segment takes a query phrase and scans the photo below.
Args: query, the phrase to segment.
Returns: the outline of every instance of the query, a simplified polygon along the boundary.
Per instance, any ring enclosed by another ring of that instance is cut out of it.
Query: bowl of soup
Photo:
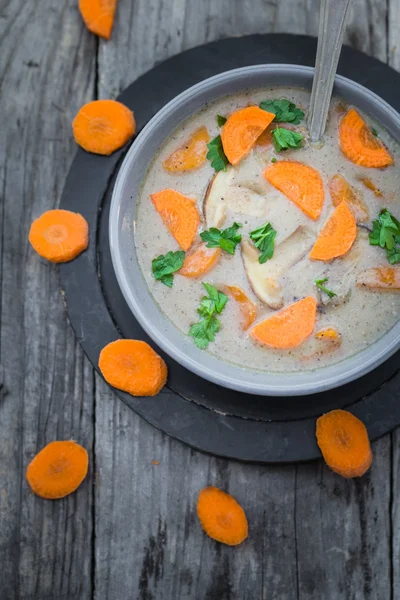
[[[214,383],[248,393],[270,395],[303,395],[334,388],[368,373],[400,348],[400,195],[400,115],[390,106],[366,88],[337,75],[325,134],[319,143],[310,143],[306,119],[314,69],[288,65],[262,65],[225,72],[193,86],[165,106],[143,129],[125,157],[114,188],[110,214],[110,244],[113,263],[119,285],[132,312],[156,344],[183,366]]]

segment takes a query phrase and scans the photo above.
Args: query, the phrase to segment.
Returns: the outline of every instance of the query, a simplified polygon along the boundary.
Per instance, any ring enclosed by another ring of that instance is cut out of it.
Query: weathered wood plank
[[[74,438],[88,448],[91,457],[93,410],[93,374],[64,316],[56,269],[38,257],[29,246],[27,236],[31,220],[58,203],[66,173],[75,150],[71,134],[71,119],[78,106],[93,93],[95,40],[85,33],[74,0],[45,1],[30,3],[14,0],[2,5],[0,23],[0,71],[1,83],[0,112],[1,116],[0,143],[2,262],[2,281],[0,307],[0,359],[4,386],[0,406],[1,435],[0,440],[0,597],[10,600],[14,598],[87,598],[91,595],[92,477],[88,478],[76,494],[64,500],[50,502],[37,498],[29,490],[24,477],[26,466],[35,453],[48,442],[55,439]]]

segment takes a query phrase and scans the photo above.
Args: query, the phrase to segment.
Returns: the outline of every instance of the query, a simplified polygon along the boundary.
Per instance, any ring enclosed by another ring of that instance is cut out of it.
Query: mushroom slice
[[[245,238],[242,239],[242,257],[246,273],[250,284],[254,292],[259,298],[262,301],[272,308],[277,309],[282,307],[284,303],[283,286],[281,280],[286,271],[294,265],[305,256],[312,246],[314,239],[307,229],[300,225],[294,233],[275,248],[274,256],[264,264],[260,264],[258,261],[260,255],[256,248]]]
[[[357,286],[365,288],[373,291],[386,292],[400,292],[400,267],[376,267],[374,268],[370,268],[360,273],[357,278]]]

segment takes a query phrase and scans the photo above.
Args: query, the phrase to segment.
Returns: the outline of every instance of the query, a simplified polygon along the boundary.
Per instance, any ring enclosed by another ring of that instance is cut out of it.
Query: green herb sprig
[[[193,338],[195,345],[202,349],[206,348],[210,342],[214,341],[215,335],[220,329],[220,322],[216,315],[221,313],[225,306],[228,299],[226,295],[218,291],[219,290],[207,282],[203,283],[208,295],[203,297],[197,311],[202,318],[199,322],[195,323],[190,327],[189,334]]]
[[[289,130],[284,128],[276,127],[272,132],[272,137],[275,149],[277,152],[281,152],[283,150],[293,149],[297,149],[301,147],[304,136],[294,131]]]
[[[387,260],[391,265],[400,263],[400,222],[385,208],[381,210],[377,219],[373,221],[373,229],[369,236],[369,241],[371,245],[378,246],[386,250]]]
[[[185,251],[170,251],[165,255],[160,255],[152,260],[152,270],[154,278],[170,288],[173,286],[173,274],[180,269],[183,265],[185,257]]]
[[[221,136],[219,135],[214,138],[207,144],[208,152],[206,157],[210,162],[213,169],[217,172],[222,171],[226,171],[229,161],[225,154],[222,143]]]
[[[260,108],[268,112],[275,114],[274,122],[286,122],[291,123],[295,125],[300,123],[304,117],[304,112],[300,109],[293,103],[286,99],[278,99],[274,100],[265,100],[260,103]]]
[[[277,232],[268,221],[266,224],[259,228],[254,230],[250,233],[250,237],[253,241],[255,246],[259,249],[261,253],[258,260],[260,264],[264,263],[272,257],[274,253],[274,247],[275,239]]]
[[[326,294],[327,294],[329,298],[332,298],[338,295],[334,292],[326,288],[324,285],[328,280],[330,278],[325,278],[323,279],[319,279],[315,280],[315,282],[316,286],[320,289]]]
[[[223,230],[220,230],[216,228],[211,228],[199,234],[204,243],[205,241],[208,248],[217,248],[219,247],[230,254],[234,255],[237,244],[241,242],[241,235],[237,233],[239,228],[243,225],[234,222],[232,226]]]
[[[226,123],[227,119],[227,118],[223,116],[218,114],[217,117],[216,116],[218,126],[221,127]]]

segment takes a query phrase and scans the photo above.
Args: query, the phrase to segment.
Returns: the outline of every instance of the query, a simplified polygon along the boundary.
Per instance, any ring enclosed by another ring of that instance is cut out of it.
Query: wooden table
[[[71,120],[82,103],[95,98],[114,97],[128,84],[153,65],[182,50],[217,38],[259,32],[287,32],[317,34],[319,0],[120,0],[112,41],[98,40],[84,28],[77,7],[77,0],[3,0],[0,5],[0,221],[1,231],[0,246],[0,599],[192,600],[399,599],[400,436],[397,431],[373,444],[375,459],[370,473],[359,481],[346,481],[331,473],[321,462],[277,468],[242,464],[200,454],[152,428],[117,399],[87,362],[65,317],[55,267],[38,258],[27,242],[29,225],[42,211],[57,206],[75,147],[71,132]],[[23,476],[32,456],[51,439],[75,439],[90,451],[90,474],[76,494],[55,503],[37,498],[29,490]],[[348,43],[400,69],[400,0],[355,0],[347,35]],[[202,534],[194,511],[198,491],[209,483],[230,491],[246,509],[250,526],[250,537],[239,549],[220,546]]]

